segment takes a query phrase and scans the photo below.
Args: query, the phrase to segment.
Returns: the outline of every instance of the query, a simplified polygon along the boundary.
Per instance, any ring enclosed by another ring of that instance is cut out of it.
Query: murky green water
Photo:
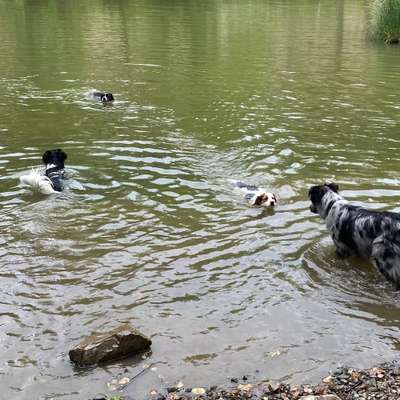
[[[182,379],[186,385],[226,384],[230,377],[249,375],[251,379],[278,378],[297,382],[319,379],[340,363],[363,367],[399,356],[399,296],[368,263],[361,260],[338,261],[323,223],[308,211],[307,190],[310,185],[328,180],[338,181],[346,198],[381,209],[400,210],[400,136],[399,128],[400,48],[366,42],[367,8],[363,1],[260,0],[204,1],[118,0],[56,1],[0,0],[0,365],[0,385],[4,399],[86,399],[108,389],[106,383],[118,375],[132,376],[150,362],[163,362],[136,380],[126,393],[141,397],[152,388],[170,386]],[[147,360],[132,360],[87,370],[75,369],[68,360],[67,350],[90,332],[110,329],[128,320],[153,338],[154,346]],[[60,146],[69,154],[67,190],[60,196],[35,196],[18,184],[18,176],[39,165],[43,150]],[[277,193],[280,202],[274,212],[248,208],[241,196],[231,189],[230,177],[261,185]],[[90,89],[111,90],[118,101],[106,108],[86,98]]]

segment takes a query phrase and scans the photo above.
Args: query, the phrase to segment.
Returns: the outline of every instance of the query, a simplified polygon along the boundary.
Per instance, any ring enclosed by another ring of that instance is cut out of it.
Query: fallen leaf
[[[277,351],[267,353],[268,356],[272,358],[275,357],[279,356],[281,353],[278,349]]]
[[[373,376],[375,376],[379,378],[383,378],[384,377],[384,373],[385,371],[381,368],[375,367],[373,368],[372,368],[371,372]]]
[[[237,389],[245,391],[250,391],[253,387],[253,385],[251,384],[239,384],[237,387]]]
[[[130,381],[131,380],[127,377],[124,377],[122,378],[118,381],[119,386],[120,385],[127,385]]]
[[[116,390],[118,385],[118,381],[115,379],[111,380],[111,381],[107,383],[108,388],[112,391]]]
[[[313,393],[313,391],[310,387],[306,386],[303,388],[304,393],[311,394]]]
[[[356,371],[352,371],[351,373],[351,377],[353,381],[358,381],[360,377],[360,373]]]
[[[196,395],[204,395],[206,392],[204,388],[193,388],[191,392]]]

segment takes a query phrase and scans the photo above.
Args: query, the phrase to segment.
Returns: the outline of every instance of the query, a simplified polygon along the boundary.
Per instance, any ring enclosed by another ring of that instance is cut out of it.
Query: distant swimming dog
[[[400,214],[391,212],[383,212],[368,210],[360,206],[351,205],[338,194],[338,185],[331,183],[311,187],[309,191],[309,198],[311,202],[310,211],[319,214],[325,221],[334,243],[338,257],[344,258],[354,254],[370,259],[378,270],[400,290]]]
[[[114,97],[112,93],[106,93],[100,92],[94,91],[96,92],[92,92],[92,95],[95,100],[98,100],[104,103],[106,103],[114,101]]]
[[[267,191],[254,185],[249,185],[239,181],[233,181],[234,184],[245,193],[245,198],[251,206],[259,206],[274,207],[277,202],[275,194],[267,192]]]
[[[42,156],[42,160],[45,165],[45,173],[44,175],[37,170],[33,170],[29,175],[24,175],[20,177],[20,181],[35,190],[43,194],[50,194],[60,192],[63,190],[62,182],[64,178],[64,163],[67,158],[67,154],[60,149],[55,149],[51,150],[47,150]]]

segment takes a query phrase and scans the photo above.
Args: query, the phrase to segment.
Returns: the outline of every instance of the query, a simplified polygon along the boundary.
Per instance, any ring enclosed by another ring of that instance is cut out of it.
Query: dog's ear
[[[262,195],[257,196],[253,203],[253,205],[257,205],[257,206],[261,205],[264,199],[264,194],[260,194]]]
[[[60,155],[63,163],[67,158],[67,154],[63,151],[61,149]]]
[[[51,152],[48,150],[43,154],[42,159],[42,160],[44,164],[48,164],[50,162]]]
[[[327,184],[327,185],[330,189],[336,193],[338,193],[339,188],[337,184],[333,183],[329,183],[331,184]]]
[[[312,203],[319,203],[324,195],[327,191],[326,187],[324,187],[328,185],[315,185],[317,186],[312,186],[309,190],[308,196]]]

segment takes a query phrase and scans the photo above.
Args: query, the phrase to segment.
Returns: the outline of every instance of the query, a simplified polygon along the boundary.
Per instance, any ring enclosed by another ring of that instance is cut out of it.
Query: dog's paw
[[[342,249],[336,248],[336,256],[341,259],[344,259],[350,257],[350,255],[351,255],[349,251]]]

